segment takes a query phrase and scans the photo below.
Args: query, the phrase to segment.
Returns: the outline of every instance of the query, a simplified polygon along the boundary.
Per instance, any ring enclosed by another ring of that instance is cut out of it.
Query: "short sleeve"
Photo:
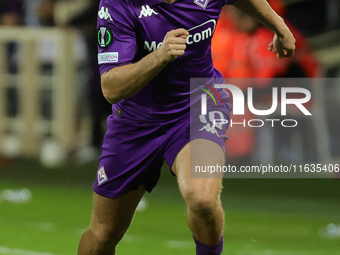
[[[225,4],[227,5],[228,4],[232,4],[236,2],[238,0],[225,0]]]
[[[137,45],[135,30],[135,25],[133,13],[129,8],[129,6],[122,0],[101,0],[99,7],[97,22],[97,34],[98,56],[98,61],[100,73],[101,74],[113,68],[113,67],[131,63],[135,56]]]

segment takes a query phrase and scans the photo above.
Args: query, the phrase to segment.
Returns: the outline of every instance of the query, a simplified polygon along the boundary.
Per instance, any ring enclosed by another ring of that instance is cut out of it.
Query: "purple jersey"
[[[101,74],[114,67],[136,62],[146,55],[160,47],[166,33],[177,28],[185,28],[190,34],[187,38],[187,48],[185,54],[169,64],[148,84],[140,91],[132,97],[122,100],[113,106],[114,112],[118,108],[130,118],[145,119],[150,120],[171,118],[189,110],[190,102],[190,78],[206,77],[213,78],[223,77],[213,66],[211,55],[211,41],[221,9],[224,5],[233,3],[237,0],[176,0],[172,5],[161,0],[101,0],[98,15],[98,61]]]

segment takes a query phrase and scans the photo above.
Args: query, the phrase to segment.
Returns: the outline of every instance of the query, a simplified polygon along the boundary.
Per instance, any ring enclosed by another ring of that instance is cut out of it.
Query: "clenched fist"
[[[189,32],[183,28],[179,28],[179,29],[172,30],[167,33],[164,38],[161,46],[159,49],[160,56],[162,57],[165,62],[169,62],[173,61],[178,57],[184,55],[186,48],[186,39],[189,34]]]
[[[290,33],[286,33],[286,35],[279,36],[275,34],[272,42],[268,45],[268,50],[273,52],[274,53],[278,55],[276,56],[280,59],[287,57],[291,57],[294,55],[295,49],[295,39],[293,35],[289,30],[288,32]]]

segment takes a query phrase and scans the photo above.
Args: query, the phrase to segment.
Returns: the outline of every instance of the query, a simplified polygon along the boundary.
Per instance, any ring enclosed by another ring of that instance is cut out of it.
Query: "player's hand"
[[[179,29],[172,30],[167,33],[164,38],[161,46],[159,49],[160,53],[164,60],[164,61],[169,62],[173,61],[178,57],[184,55],[186,48],[186,39],[189,34],[189,32],[183,28],[179,28]]]
[[[270,44],[269,43],[268,50],[271,51],[276,54],[279,59],[281,59],[285,57],[291,57],[294,55],[295,49],[295,40],[294,36],[290,33],[287,33],[289,34],[282,36],[277,36],[279,35],[275,34],[273,40]]]

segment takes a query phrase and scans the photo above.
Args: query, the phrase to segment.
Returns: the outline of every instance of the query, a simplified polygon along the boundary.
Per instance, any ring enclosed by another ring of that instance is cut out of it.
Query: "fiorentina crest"
[[[98,182],[98,186],[107,181],[108,180],[107,176],[105,172],[104,166],[103,166],[98,170],[97,174]]]
[[[194,3],[201,7],[205,9],[209,1],[210,0],[194,0]]]

